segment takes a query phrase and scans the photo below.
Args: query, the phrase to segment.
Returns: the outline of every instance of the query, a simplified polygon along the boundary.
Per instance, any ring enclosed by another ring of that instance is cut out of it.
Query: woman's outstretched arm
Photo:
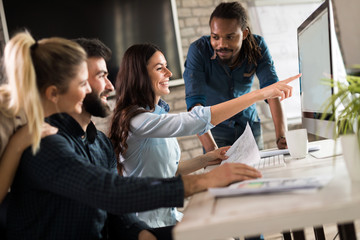
[[[253,104],[258,101],[261,101],[266,99],[279,98],[282,100],[292,96],[292,87],[287,84],[291,82],[301,76],[301,74],[299,74],[284,80],[275,83],[267,87],[253,91],[251,92],[236,98],[213,106],[211,106],[211,122],[214,126],[218,124],[240,112]]]

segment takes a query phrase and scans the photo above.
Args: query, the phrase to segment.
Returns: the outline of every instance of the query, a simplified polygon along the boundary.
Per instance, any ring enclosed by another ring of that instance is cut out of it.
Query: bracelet
[[[277,145],[278,143],[281,139],[285,139],[285,137],[284,136],[279,136],[281,137],[277,138],[276,143]]]

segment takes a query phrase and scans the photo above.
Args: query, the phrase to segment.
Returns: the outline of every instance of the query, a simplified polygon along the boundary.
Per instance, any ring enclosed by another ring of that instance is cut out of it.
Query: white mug
[[[305,158],[307,153],[308,153],[308,145],[307,130],[305,129],[295,129],[297,130],[293,130],[285,132],[285,135],[287,144],[291,157],[296,159]]]

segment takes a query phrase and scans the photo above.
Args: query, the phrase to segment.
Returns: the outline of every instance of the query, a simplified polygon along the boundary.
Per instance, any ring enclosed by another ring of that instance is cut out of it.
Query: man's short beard
[[[234,57],[234,55],[232,55],[228,58],[227,59],[223,59],[219,56],[217,52],[220,51],[218,52],[223,51],[232,52],[232,53],[234,52],[226,48],[224,48],[222,49],[216,50],[217,59],[223,64],[226,65],[231,65]]]
[[[101,100],[101,99],[98,95],[98,94],[93,91],[91,93],[87,94],[83,102],[83,106],[85,110],[93,116],[100,117],[104,118],[110,115],[111,111],[109,105],[105,104]]]
[[[218,56],[218,59],[222,64],[226,65],[230,65],[232,63],[233,57],[231,57],[227,59],[223,59]]]

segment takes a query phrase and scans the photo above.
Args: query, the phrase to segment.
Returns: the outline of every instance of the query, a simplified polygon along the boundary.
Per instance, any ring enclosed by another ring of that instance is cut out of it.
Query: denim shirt
[[[255,73],[260,81],[260,89],[268,86],[278,81],[278,79],[269,50],[263,38],[257,35],[253,35],[261,50],[262,57],[257,63],[257,67],[253,64],[249,65],[246,58],[243,64],[232,70],[226,65],[221,64],[216,56],[214,59],[214,51],[210,42],[210,36],[204,36],[194,42],[190,45],[185,65],[184,78],[186,90],[186,102],[188,110],[197,103],[207,106],[211,106],[240,96],[250,92],[253,84]],[[251,126],[253,121],[260,121],[257,113],[255,103],[249,107],[228,120],[220,124],[223,127],[234,127],[235,122],[245,128],[247,121]]]
[[[168,114],[169,108],[167,104],[161,100],[153,112],[146,112],[139,114],[132,119],[130,125],[131,131],[127,140],[128,148],[126,154],[119,157],[124,166],[124,176],[152,177],[157,177],[161,178],[174,177],[177,170],[181,152],[176,137],[198,134],[203,134],[212,128],[210,107],[196,107],[190,112],[186,112],[175,114]],[[163,208],[138,214],[139,218],[144,221],[151,227],[161,227],[176,224],[176,209]]]

